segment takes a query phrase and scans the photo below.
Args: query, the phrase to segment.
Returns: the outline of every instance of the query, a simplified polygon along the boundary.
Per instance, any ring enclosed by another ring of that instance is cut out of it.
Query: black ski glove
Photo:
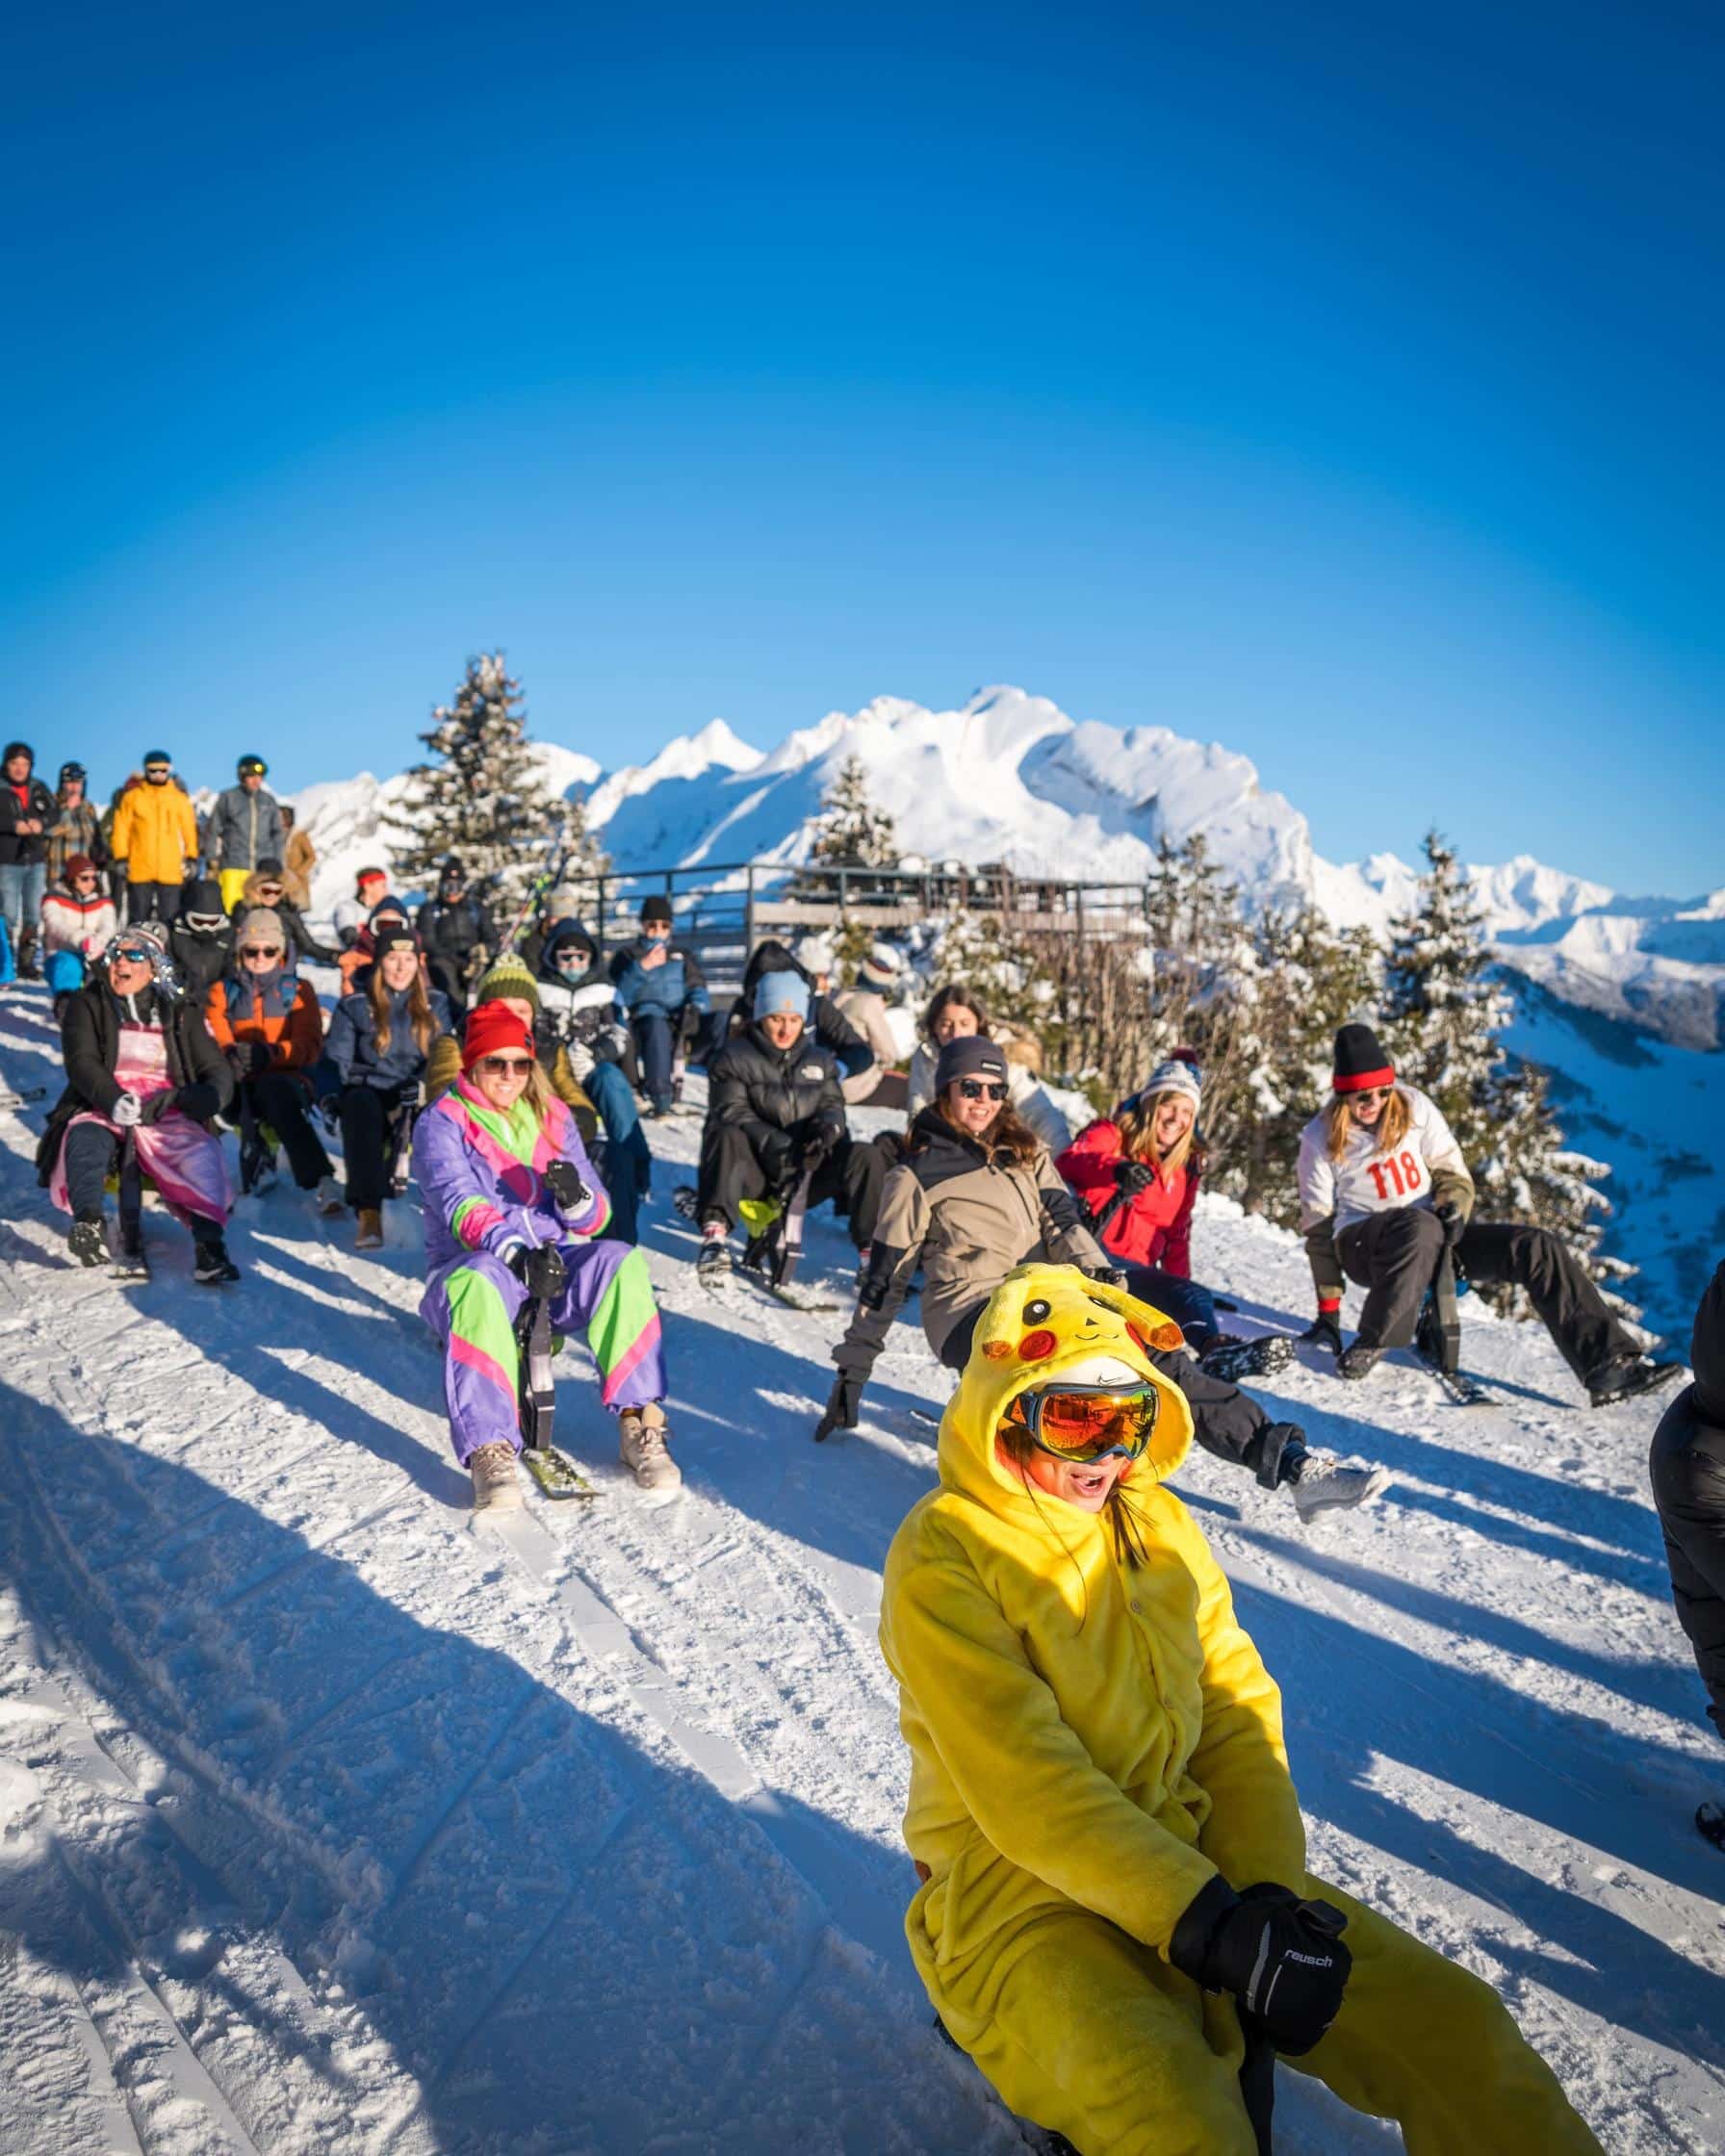
[[[1154,1181],[1154,1170],[1148,1164],[1130,1158],[1121,1158],[1113,1165],[1113,1179],[1118,1190],[1134,1196],[1148,1189]]]
[[[1323,1900],[1304,1900],[1274,1883],[1258,1883],[1237,1897],[1219,1874],[1203,1888],[1179,1920],[1168,1949],[1171,1964],[1207,1990],[1231,1992],[1242,2010],[1257,2017],[1277,2052],[1303,2055],[1320,2040],[1339,2012],[1352,1967],[1352,1955],[1339,1938],[1347,1923],[1344,1912]]]
[[[269,1042],[264,1040],[255,1040],[244,1045],[243,1052],[246,1054],[247,1065],[245,1076],[259,1076],[272,1069],[274,1060],[272,1050]]]
[[[567,1282],[567,1270],[560,1254],[554,1246],[522,1246],[512,1252],[507,1261],[510,1269],[523,1283],[532,1297],[548,1300],[558,1295]]]
[[[795,1182],[796,1153],[794,1142],[787,1132],[772,1129],[760,1134],[755,1148],[765,1179],[770,1189],[777,1191]]]
[[[1447,1245],[1452,1251],[1456,1248],[1466,1228],[1467,1220],[1462,1209],[1452,1198],[1436,1203],[1433,1208],[1434,1216],[1442,1225]]]
[[[1327,1348],[1333,1353],[1339,1354],[1344,1347],[1339,1320],[1335,1313],[1322,1312],[1310,1326],[1299,1335],[1300,1341]]]
[[[803,1174],[812,1174],[837,1148],[845,1132],[823,1122],[815,1125],[804,1135],[796,1148],[796,1164],[799,1181]]]
[[[214,1084],[198,1081],[180,1088],[171,1095],[158,1095],[154,1098],[163,1104],[157,1111],[158,1116],[169,1103],[180,1113],[193,1120],[201,1122],[216,1116],[219,1107],[219,1095]],[[154,1120],[147,1113],[150,1104],[146,1104],[145,1120]]]
[[[824,1441],[837,1429],[853,1429],[857,1426],[861,1400],[865,1381],[862,1377],[841,1373],[835,1380],[826,1408],[813,1433],[816,1442]]]
[[[591,1204],[593,1194],[573,1163],[558,1158],[548,1164],[544,1171],[544,1181],[558,1208],[566,1214],[577,1214]]]
[[[1085,1276],[1103,1284],[1123,1290],[1127,1287],[1127,1274],[1124,1270],[1112,1265],[1106,1264],[1083,1269]]]

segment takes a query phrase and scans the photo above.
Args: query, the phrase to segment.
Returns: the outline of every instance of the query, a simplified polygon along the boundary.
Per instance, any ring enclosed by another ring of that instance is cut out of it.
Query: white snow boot
[[[1327,1509],[1353,1509],[1377,1498],[1390,1484],[1392,1476],[1382,1465],[1343,1465],[1327,1450],[1306,1451],[1290,1477],[1289,1485],[1300,1519],[1304,1524]]]
[[[473,1509],[476,1514],[519,1509],[522,1504],[522,1494],[517,1475],[515,1448],[506,1441],[495,1441],[479,1447],[471,1454],[468,1463],[473,1481]]]
[[[648,1403],[642,1406],[624,1409],[619,1418],[619,1452],[622,1463],[631,1470],[638,1486],[647,1491],[667,1492],[682,1486],[681,1470],[668,1450],[668,1427],[659,1403]]]

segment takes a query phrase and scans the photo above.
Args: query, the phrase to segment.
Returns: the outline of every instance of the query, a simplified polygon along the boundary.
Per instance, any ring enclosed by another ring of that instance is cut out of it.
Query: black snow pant
[[[302,1084],[287,1072],[266,1072],[243,1082],[255,1118],[273,1130],[289,1159],[296,1183],[302,1190],[315,1189],[320,1180],[334,1171],[328,1156],[306,1115],[310,1096]]]
[[[1696,1408],[1693,1385],[1673,1401],[1657,1427],[1649,1458],[1652,1487],[1663,1532],[1674,1604],[1711,1699],[1710,1717],[1725,1739],[1725,1427],[1702,1420]]]
[[[179,884],[133,882],[127,886],[126,916],[128,925],[143,923],[155,919],[168,925],[176,919],[180,910],[183,886]]]
[[[64,1139],[62,1161],[67,1187],[67,1195],[74,1218],[102,1218],[105,1208],[105,1182],[119,1168],[120,1139],[100,1123],[84,1121],[69,1128]],[[194,1243],[221,1240],[222,1224],[199,1215],[190,1216],[190,1227]]]
[[[1553,1231],[1513,1223],[1471,1222],[1464,1230],[1456,1253],[1457,1265],[1470,1280],[1483,1286],[1512,1285],[1523,1288],[1573,1374],[1584,1384],[1609,1363],[1637,1352],[1635,1342],[1609,1310],[1573,1250]],[[1419,1311],[1443,1249],[1444,1228],[1430,1208],[1409,1206],[1375,1214],[1346,1229],[1337,1240],[1337,1253],[1350,1278],[1369,1290],[1356,1337],[1359,1344],[1388,1350],[1412,1344]]]
[[[708,1122],[704,1134],[698,1180],[697,1212],[700,1219],[723,1219],[728,1225],[735,1224],[740,1199],[766,1195],[770,1187],[746,1130],[738,1124]],[[885,1181],[885,1162],[876,1147],[846,1139],[822,1161],[810,1182],[809,1207],[832,1200],[840,1215],[848,1214],[851,1240],[860,1250],[872,1242]]]
[[[386,1156],[389,1119],[400,1097],[396,1092],[354,1084],[345,1089],[340,1096],[340,1115],[343,1139],[347,1203],[353,1211],[381,1209],[389,1193],[390,1164]]]
[[[1193,1416],[1195,1439],[1201,1449],[1223,1462],[1248,1468],[1264,1488],[1277,1488],[1289,1468],[1307,1451],[1302,1433],[1296,1424],[1272,1423],[1261,1408],[1237,1387],[1203,1371],[1194,1358],[1184,1352],[1151,1351],[1151,1361],[1184,1393]],[[969,1360],[975,1329],[987,1303],[986,1298],[957,1321],[941,1347],[940,1359],[944,1366],[961,1373]]]

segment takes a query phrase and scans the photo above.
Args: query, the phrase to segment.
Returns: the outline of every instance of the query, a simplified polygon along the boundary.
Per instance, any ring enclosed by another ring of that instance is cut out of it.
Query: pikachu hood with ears
[[[1033,1928],[1059,1911],[1093,1911],[1150,1948],[1164,1951],[1179,1915],[1220,1869],[1232,1885],[1304,1879],[1304,1833],[1283,1749],[1279,1694],[1235,1617],[1226,1581],[1182,1502],[1163,1482],[1187,1456],[1193,1426],[1184,1397],[1146,1350],[1178,1344],[1178,1331],[1163,1314],[1066,1266],[1029,1265],[1012,1273],[990,1299],[939,1439],[940,1486],[914,1507],[894,1537],[885,1572],[881,1647],[901,1689],[901,1726],[914,1758],[905,1837],[929,1878],[907,1919],[912,1949],[939,2009],[962,2042],[987,1976]],[[995,1430],[1017,1394],[1106,1356],[1149,1378],[1163,1393],[1156,1432],[1123,1483],[1146,1563],[1123,1560],[1112,1523],[1027,1486],[995,1455]]]

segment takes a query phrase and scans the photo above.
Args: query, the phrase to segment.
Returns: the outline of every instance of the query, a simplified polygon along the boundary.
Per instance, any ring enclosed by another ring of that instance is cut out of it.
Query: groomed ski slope
[[[185,1235],[150,1212],[156,1278],[134,1288],[72,1270],[29,1160],[46,1104],[0,1116],[0,2148],[14,2156],[613,2151],[1006,2151],[1024,2144],[967,2065],[939,2044],[902,1943],[904,1758],[875,1637],[881,1561],[895,1524],[933,1477],[933,1434],[910,1415],[948,1390],[914,1330],[897,1329],[857,1436],[811,1445],[838,1319],[788,1312],[740,1284],[708,1296],[668,1198],[694,1156],[698,1120],[661,1124],[647,1243],[665,1312],[682,1498],[657,1508],[621,1476],[582,1351],[559,1358],[559,1435],[603,1488],[592,1508],[531,1506],[506,1537],[474,1535],[444,1431],[438,1365],[421,1322],[418,1209],[393,1208],[386,1249],[360,1257],[288,1187],[242,1205],[230,1242],[245,1279],[222,1293],[193,1286]],[[1294,1369],[1264,1396],[1325,1444],[1383,1458],[1399,1480],[1377,1510],[1302,1532],[1288,1502],[1198,1454],[1182,1478],[1285,1694],[1293,1762],[1310,1821],[1314,1864],[1496,1984],[1613,2155],[1725,2147],[1725,1866],[1688,1823],[1725,1775],[1672,1612],[1642,1471],[1652,1407],[1590,1414],[1541,1332],[1470,1312],[1464,1362],[1493,1386],[1490,1407],[1460,1411],[1410,1366],[1347,1394],[1321,1369]],[[1310,1285],[1294,1239],[1206,1201],[1195,1245],[1206,1277],[1241,1300],[1245,1324],[1304,1322]],[[1284,2068],[1277,2149],[1325,2156],[1401,2145]],[[0,1071],[13,1086],[61,1083],[46,997],[14,988],[0,1007]],[[817,1215],[808,1277],[845,1292],[849,1245]]]

